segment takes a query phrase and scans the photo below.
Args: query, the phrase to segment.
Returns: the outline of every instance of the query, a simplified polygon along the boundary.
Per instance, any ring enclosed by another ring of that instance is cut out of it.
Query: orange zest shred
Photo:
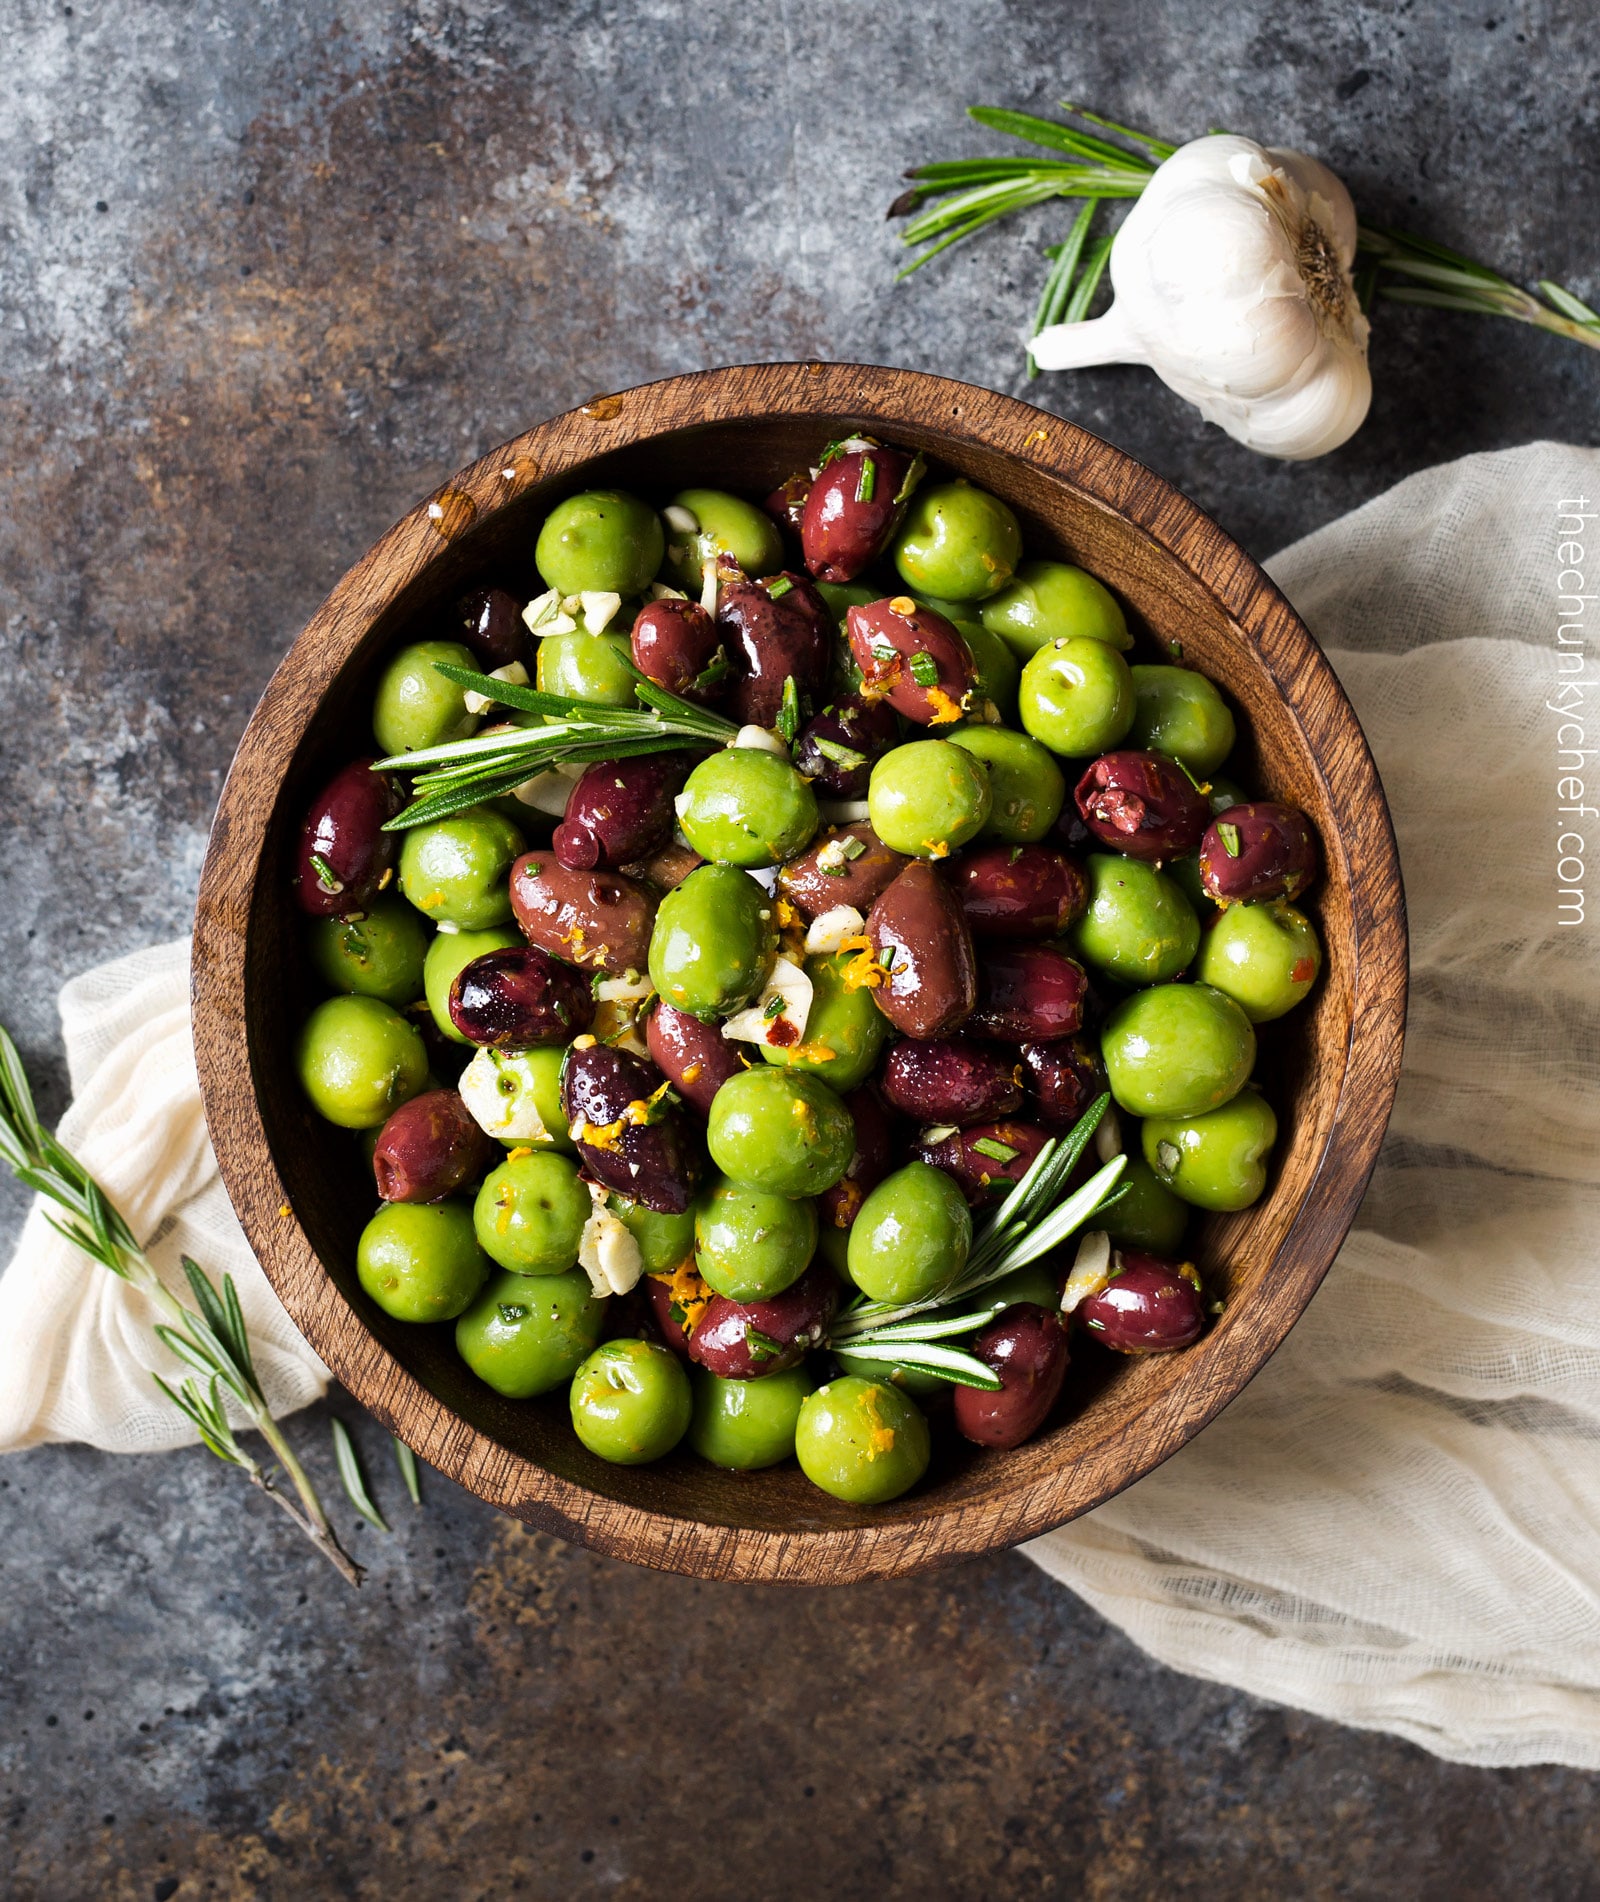
[[[876,987],[883,982],[885,973],[877,961],[876,953],[870,939],[864,933],[843,938],[839,948],[841,954],[847,952],[855,954],[843,968],[842,976],[844,987],[847,991]]]
[[[869,1462],[891,1452],[895,1444],[895,1430],[883,1421],[880,1411],[876,1392],[870,1384],[860,1397],[859,1406],[868,1423],[866,1456]]]
[[[688,1335],[698,1322],[712,1296],[712,1292],[694,1267],[694,1259],[691,1254],[674,1271],[653,1274],[649,1277],[667,1287],[671,1305],[681,1311],[683,1332]]]
[[[959,720],[963,715],[962,706],[944,689],[936,685],[925,689],[928,702],[934,713],[929,725],[947,724]]]

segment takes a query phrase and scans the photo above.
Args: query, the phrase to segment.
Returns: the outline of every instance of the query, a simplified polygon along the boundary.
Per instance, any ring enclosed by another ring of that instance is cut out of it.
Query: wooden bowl
[[[678,377],[601,399],[540,425],[466,469],[389,531],[344,577],[283,660],[246,729],[221,799],[203,871],[193,950],[194,1037],[207,1114],[221,1173],[251,1244],[297,1325],[347,1388],[424,1459],[505,1511],[618,1557],[708,1577],[831,1583],[913,1572],[1037,1535],[1104,1501],[1174,1452],[1243,1388],[1301,1313],[1344,1238],[1371,1172],[1397,1084],[1406,991],[1405,901],[1380,779],[1350,705],[1305,626],[1244,551],[1170,485],[1084,430],[1012,399],[938,377],[890,369],[808,363],[739,367]],[[449,604],[465,587],[491,578],[532,587],[535,528],[554,501],[584,487],[619,485],[658,497],[695,482],[761,494],[813,458],[823,442],[861,430],[913,447],[1006,499],[1022,520],[1028,552],[1080,561],[1121,595],[1133,623],[1222,683],[1242,708],[1252,785],[1311,814],[1328,866],[1315,897],[1327,968],[1309,1006],[1262,1038],[1264,1070],[1282,1125],[1271,1189],[1251,1211],[1201,1223],[1196,1257],[1225,1307],[1211,1333],[1187,1353],[1130,1361],[1084,1349],[1057,1426],[1015,1452],[986,1453],[941,1433],[928,1478],[898,1502],[868,1511],[830,1500],[791,1468],[750,1476],[722,1473],[682,1451],[653,1466],[623,1469],[592,1458],[570,1432],[565,1394],[509,1403],[478,1382],[455,1355],[450,1327],[407,1327],[376,1311],[356,1282],[355,1243],[375,1199],[356,1147],[311,1114],[292,1070],[294,1034],[312,997],[288,892],[291,848],[307,801],[336,768],[371,745],[367,711],[382,660],[397,643],[438,633]]]

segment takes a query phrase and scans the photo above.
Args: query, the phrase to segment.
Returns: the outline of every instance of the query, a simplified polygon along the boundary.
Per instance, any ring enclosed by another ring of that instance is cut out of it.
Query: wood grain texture
[[[735,367],[646,385],[543,423],[465,470],[392,529],[341,581],[280,665],[242,739],[213,824],[195,926],[193,989],[196,1054],[218,1166],[252,1245],[298,1326],[348,1389],[429,1462],[511,1514],[619,1557],[708,1577],[825,1583],[909,1573],[1024,1539],[1092,1508],[1167,1458],[1243,1388],[1301,1313],[1345,1236],[1375,1160],[1398,1078],[1406,993],[1405,899],[1383,790],[1355,716],[1310,634],[1255,563],[1171,485],[1089,433],[1012,399],[944,379],[884,368],[810,363]],[[589,1456],[569,1431],[564,1396],[509,1403],[477,1383],[454,1353],[450,1328],[408,1328],[375,1311],[355,1281],[355,1243],[373,1201],[356,1153],[309,1112],[292,1071],[293,1038],[311,996],[287,896],[289,848],[307,799],[334,768],[369,745],[367,706],[383,657],[396,642],[434,634],[453,596],[478,579],[531,584],[536,527],[553,502],[577,489],[616,483],[658,496],[694,482],[761,492],[813,458],[821,442],[859,428],[911,446],[1006,498],[1021,518],[1029,553],[1077,559],[1118,591],[1145,637],[1182,641],[1186,657],[1226,686],[1245,715],[1247,776],[1262,793],[1306,808],[1322,839],[1328,869],[1312,901],[1328,956],[1310,1007],[1262,1036],[1263,1077],[1283,1125],[1272,1183],[1253,1210],[1200,1224],[1196,1255],[1226,1308],[1210,1334],[1188,1353],[1133,1362],[1085,1353],[1060,1424],[1018,1451],[994,1455],[941,1436],[928,1478],[909,1497],[870,1512],[829,1500],[794,1471],[726,1475],[681,1452],[649,1468],[613,1468]]]

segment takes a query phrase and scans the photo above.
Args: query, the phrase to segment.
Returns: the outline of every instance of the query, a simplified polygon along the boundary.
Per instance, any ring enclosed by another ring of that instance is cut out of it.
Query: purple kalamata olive
[[[616,868],[628,862],[646,858],[671,841],[676,821],[674,801],[695,759],[683,751],[636,756],[589,766],[574,785],[567,801],[564,819],[554,832],[553,851],[561,864],[571,869]]]
[[[1101,1343],[1121,1353],[1135,1355],[1173,1351],[1191,1345],[1205,1329],[1205,1310],[1199,1277],[1191,1263],[1169,1261],[1137,1250],[1113,1250],[1111,1276],[1097,1292],[1084,1299],[1076,1308],[1076,1316]]]
[[[452,981],[448,1004],[451,1021],[460,1033],[479,1046],[512,1050],[567,1043],[588,1029],[595,1013],[591,982],[571,967],[534,946],[516,946],[487,952],[466,964]]]
[[[504,1151],[481,1129],[456,1091],[437,1089],[412,1098],[390,1115],[379,1133],[373,1155],[373,1170],[379,1196],[387,1202],[429,1202],[448,1196],[487,1172]]]
[[[371,772],[371,758],[362,758],[340,770],[309,806],[296,851],[295,893],[301,910],[315,917],[345,916],[364,911],[377,893],[391,881],[401,836],[382,830],[406,803],[397,782],[388,775]]]
[[[895,1121],[875,1086],[868,1083],[843,1098],[855,1126],[855,1148],[844,1175],[817,1199],[820,1221],[842,1230],[852,1226],[866,1196],[889,1174],[894,1163]]]
[[[715,665],[721,650],[721,637],[711,615],[698,602],[666,596],[641,608],[632,627],[631,644],[634,662],[651,681],[685,699],[706,705],[718,697],[720,680],[727,669]]]
[[[741,723],[772,727],[782,711],[787,681],[793,679],[802,718],[808,714],[825,692],[832,656],[835,628],[825,605],[808,578],[787,571],[758,582],[735,580],[720,589],[716,626],[732,667],[726,696],[730,715]]]
[[[1043,1424],[1060,1393],[1069,1362],[1069,1337],[1057,1314],[1034,1303],[1018,1303],[1005,1310],[969,1344],[973,1353],[999,1376],[1003,1384],[999,1392],[957,1386],[953,1401],[955,1425],[965,1438],[979,1445],[1013,1449],[1032,1437]]]
[[[1210,820],[1210,806],[1189,775],[1173,761],[1156,753],[1125,750],[1105,754],[1091,763],[1075,787],[1075,804],[1087,828],[1102,843],[1133,858],[1153,863],[1193,853]]]
[[[791,1287],[769,1299],[744,1304],[716,1294],[708,1303],[688,1339],[688,1357],[722,1379],[749,1379],[780,1372],[798,1363],[807,1351],[820,1343],[837,1306],[839,1285],[836,1275],[820,1261],[809,1268]]]
[[[765,498],[762,506],[767,514],[782,527],[800,536],[803,515],[813,479],[808,470],[801,470],[788,478]]]
[[[1087,908],[1087,879],[1076,862],[1060,849],[1045,844],[993,845],[972,847],[951,863],[947,874],[975,937],[1025,941],[1059,936]]]
[[[1015,1054],[964,1036],[923,1040],[911,1039],[892,1045],[884,1065],[881,1088],[891,1106],[924,1123],[961,1125],[988,1121],[1014,1113],[1023,1103],[1022,1076]]]
[[[975,1032],[1017,1042],[1044,1041],[1074,1035],[1082,1026],[1089,981],[1081,966],[1063,951],[1048,945],[1018,944],[986,947],[982,961],[980,995],[967,1027]]]
[[[800,529],[806,566],[818,579],[831,583],[847,583],[855,579],[886,547],[897,526],[912,486],[908,481],[914,458],[900,450],[863,441],[860,445],[833,455],[811,482],[801,518]]]
[[[779,878],[780,890],[808,920],[841,905],[854,907],[865,916],[878,898],[911,863],[908,857],[886,846],[864,819],[829,831],[803,854],[783,867]]]
[[[956,898],[929,862],[918,860],[909,864],[878,898],[867,919],[867,938],[881,977],[872,994],[877,1005],[902,1034],[916,1038],[940,1037],[958,1028],[971,1014],[978,997],[978,970],[971,933]]]
[[[634,1199],[653,1212],[681,1214],[689,1207],[700,1172],[699,1146],[689,1132],[680,1106],[666,1099],[666,1081],[656,1066],[627,1052],[581,1038],[570,1049],[562,1067],[561,1098],[582,1167],[595,1182]]]
[[[1315,833],[1304,812],[1268,801],[1230,806],[1210,823],[1200,843],[1200,877],[1203,890],[1220,905],[1274,898],[1295,899],[1315,880],[1320,860]]]
[[[531,677],[531,639],[522,619],[523,602],[503,589],[490,588],[475,591],[463,597],[457,607],[459,638],[469,646],[486,672],[515,663],[524,663]]]
[[[961,718],[976,679],[976,666],[965,640],[948,620],[929,609],[919,608],[909,596],[898,596],[847,610],[846,623],[851,654],[862,676],[862,697],[884,699],[905,718],[920,726],[944,726]]]
[[[977,1208],[998,1201],[1023,1177],[1048,1139],[1048,1132],[1034,1123],[1003,1120],[977,1124],[931,1141],[925,1135],[914,1147],[915,1158],[943,1170],[955,1179],[970,1205]]]
[[[619,873],[574,870],[561,865],[549,850],[527,853],[512,866],[510,893],[516,923],[530,943],[554,957],[586,969],[614,975],[645,971],[657,900],[653,891]]]
[[[646,1026],[646,1040],[653,1060],[683,1099],[703,1119],[709,1115],[711,1103],[722,1084],[747,1066],[737,1043],[721,1036],[719,1028],[663,1002],[651,1013]]]
[[[1050,1131],[1069,1131],[1108,1088],[1105,1070],[1097,1049],[1088,1039],[1076,1035],[1047,1042],[1026,1042],[1019,1051],[1031,1114]]]
[[[884,701],[868,701],[855,696],[840,696],[805,725],[798,735],[793,756],[796,768],[814,781],[816,791],[836,799],[865,799],[874,761],[897,744],[900,730],[894,710]]]

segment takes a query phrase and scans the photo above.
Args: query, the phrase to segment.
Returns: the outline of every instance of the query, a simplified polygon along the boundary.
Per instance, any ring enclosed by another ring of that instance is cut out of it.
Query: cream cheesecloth
[[[1600,452],[1540,443],[1427,471],[1278,556],[1271,571],[1328,650],[1370,737],[1394,811],[1410,906],[1414,976],[1405,1066],[1390,1134],[1355,1229],[1307,1314],[1249,1389],[1192,1444],[1114,1502],[1027,1547],[1028,1555],[1171,1667],[1352,1724],[1396,1732],[1443,1756],[1489,1766],[1553,1761],[1600,1768],[1600,877],[1584,879],[1600,850],[1600,817],[1558,806],[1600,807],[1600,668],[1589,657],[1600,623]],[[74,1098],[60,1132],[105,1184],[175,1283],[180,1252],[236,1276],[269,1397],[281,1413],[309,1402],[327,1379],[268,1288],[229,1212],[205,1139],[187,1027],[187,946],[147,950],[74,980],[61,995]],[[73,1438],[118,1451],[156,1450],[191,1437],[150,1386],[147,1368],[167,1366],[143,1299],[55,1238],[35,1209],[0,1288],[0,1449]],[[1562,923],[1561,889],[1584,891],[1587,921]]]

